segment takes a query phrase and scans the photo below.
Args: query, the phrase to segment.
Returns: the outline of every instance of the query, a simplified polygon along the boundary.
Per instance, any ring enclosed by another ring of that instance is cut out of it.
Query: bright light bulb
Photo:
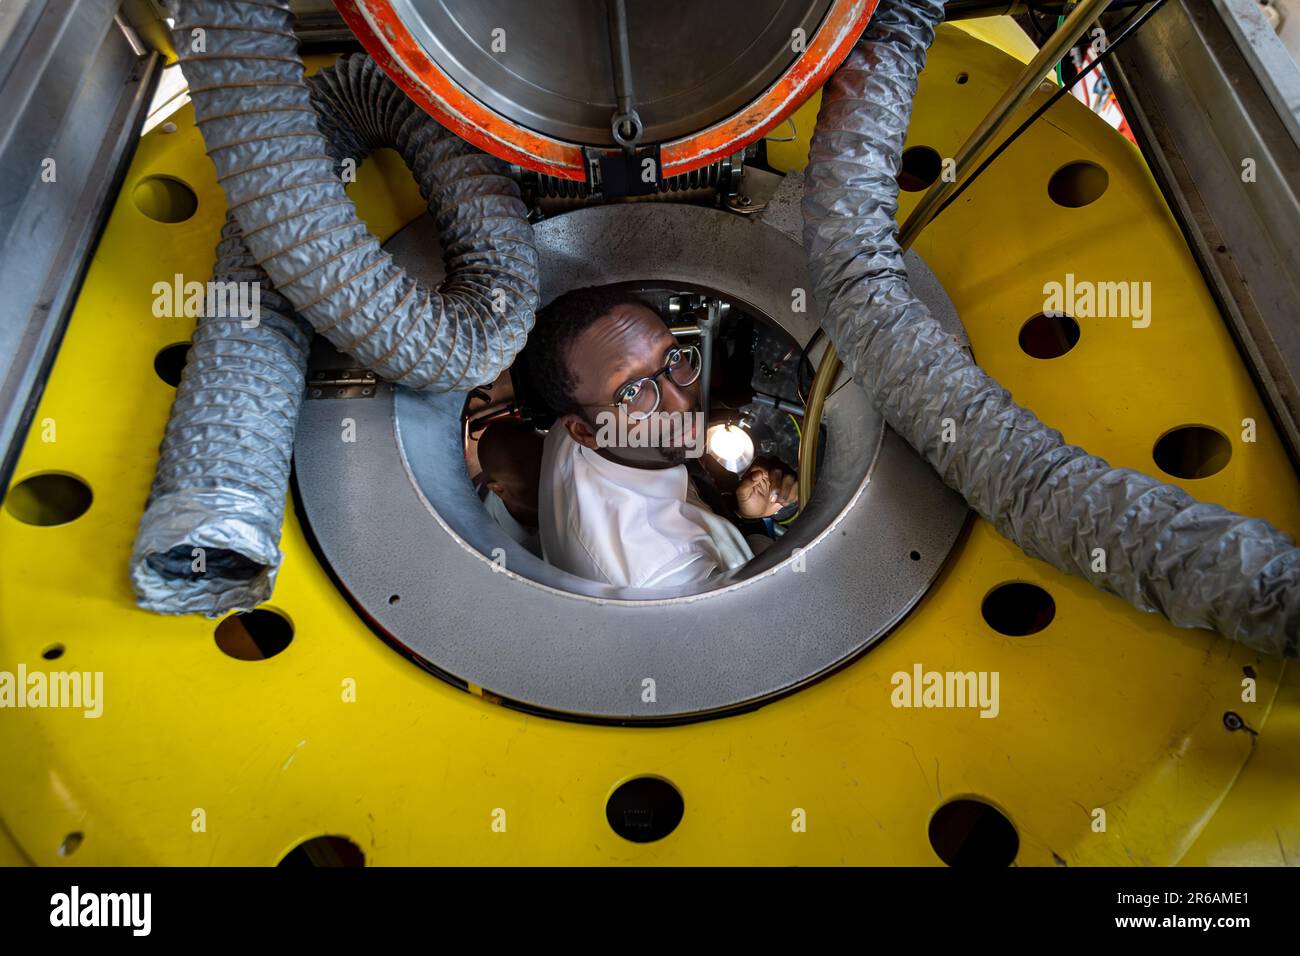
[[[727,423],[715,425],[709,428],[707,434],[707,447],[710,454],[725,468],[735,474],[742,474],[754,460],[754,445],[751,435],[742,428]]]

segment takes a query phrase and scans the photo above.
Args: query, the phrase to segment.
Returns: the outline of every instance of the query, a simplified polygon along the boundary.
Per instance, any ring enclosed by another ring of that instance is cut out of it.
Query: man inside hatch
[[[679,344],[657,312],[628,293],[590,288],[568,292],[540,311],[524,355],[532,381],[557,418],[544,443],[539,496],[539,526],[546,561],[581,577],[626,587],[674,587],[698,583],[741,566],[755,556],[750,544],[734,523],[710,510],[694,486],[686,463],[702,454],[706,419],[700,404],[701,359],[698,347]],[[738,518],[767,519],[798,496],[796,478],[777,466],[754,465],[743,476],[736,493]]]

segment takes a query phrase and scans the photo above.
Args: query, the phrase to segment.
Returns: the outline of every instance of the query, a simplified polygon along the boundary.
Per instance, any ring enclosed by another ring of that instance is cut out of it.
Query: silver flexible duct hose
[[[158,612],[220,614],[257,605],[270,595],[281,558],[278,546],[286,501],[295,428],[303,394],[311,332],[270,284],[245,247],[237,223],[228,218],[218,247],[213,282],[261,283],[257,316],[200,316],[167,425],[154,480],[132,553],[131,576],[139,607]]]
[[[174,41],[208,152],[249,249],[275,286],[317,332],[385,380],[414,388],[450,391],[491,383],[511,364],[532,326],[538,299],[537,255],[524,203],[505,163],[470,146],[421,111],[380,71],[355,58],[334,74],[336,84],[323,86],[316,101],[332,108],[318,127],[286,1],[173,0]],[[433,212],[444,249],[447,277],[437,290],[424,288],[395,264],[359,219],[334,167],[342,152],[357,162],[377,146],[392,146],[403,156]],[[320,129],[344,140],[331,148]]]
[[[200,124],[230,206],[213,280],[259,283],[263,307],[258,321],[201,317],[168,425],[153,486],[133,551],[130,571],[139,606],[153,611],[215,615],[256,606],[270,597],[281,558],[278,545],[283,520],[296,420],[302,396],[310,336],[298,313],[358,363],[402,384],[444,391],[490,382],[512,363],[530,331],[538,300],[537,257],[525,206],[504,164],[461,141],[420,110],[365,56],[348,57],[304,83],[287,11],[277,4],[180,3],[176,39]],[[356,216],[335,169],[388,145],[396,149],[411,169],[440,229],[447,277],[438,291],[427,290],[396,268]]]
[[[911,292],[897,239],[897,174],[919,72],[945,6],[940,0],[882,0],[862,39],[825,87],[810,154],[803,205],[804,239],[823,325],[843,362],[889,422],[977,512],[1025,552],[1127,600],[1140,610],[1160,612],[1176,625],[1212,628],[1263,653],[1296,657],[1300,633],[1300,554],[1291,538],[1268,523],[1197,501],[1181,489],[1130,469],[1119,469],[1073,445],[1012,400],[1010,393],[980,369]],[[1106,572],[1093,571],[1096,548],[1105,556]],[[943,441],[946,420],[955,424],[955,441]]]

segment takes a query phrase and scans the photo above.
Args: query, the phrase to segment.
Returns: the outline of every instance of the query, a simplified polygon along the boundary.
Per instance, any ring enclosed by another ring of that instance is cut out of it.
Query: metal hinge
[[[307,384],[307,399],[354,399],[375,397],[382,385],[372,370],[356,368],[353,369],[326,369],[317,371],[311,375]]]

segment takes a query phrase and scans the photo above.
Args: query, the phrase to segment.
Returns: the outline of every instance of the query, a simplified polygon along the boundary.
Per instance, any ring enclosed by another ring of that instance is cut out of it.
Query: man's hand
[[[798,485],[796,477],[777,466],[754,465],[743,476],[736,492],[737,509],[742,518],[757,519],[774,515],[798,496]]]

